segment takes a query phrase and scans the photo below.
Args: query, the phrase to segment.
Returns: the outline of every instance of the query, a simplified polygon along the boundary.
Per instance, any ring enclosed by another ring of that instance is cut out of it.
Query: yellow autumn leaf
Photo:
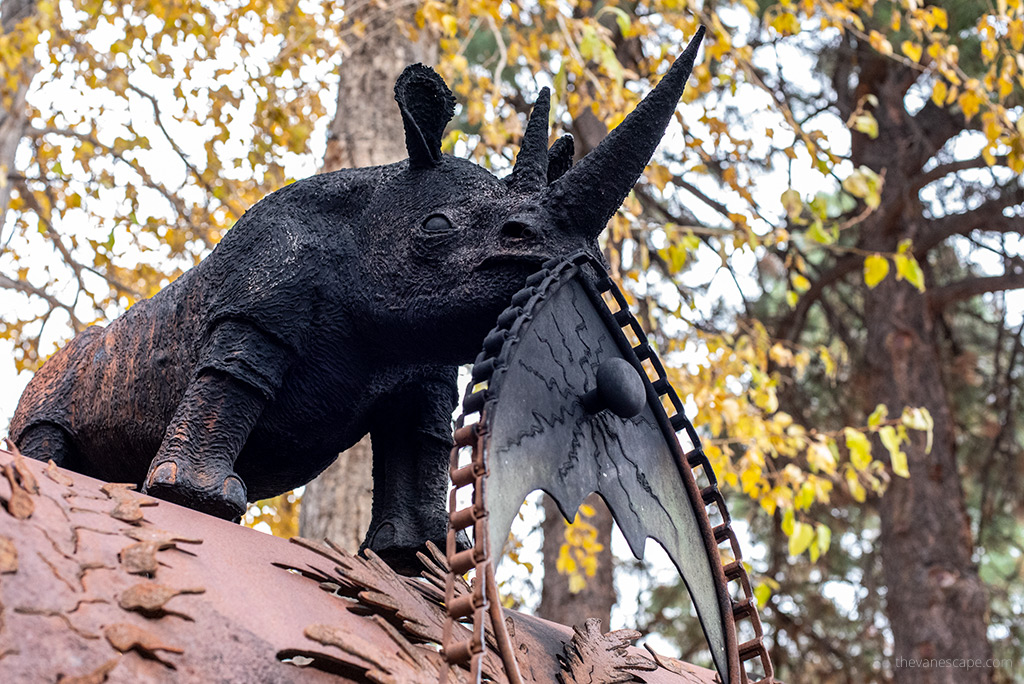
[[[862,165],[842,180],[842,187],[852,196],[863,199],[868,206],[873,208],[880,205],[881,197],[882,180],[880,176],[867,166]]]
[[[979,111],[982,100],[974,90],[969,90],[965,89],[960,95],[957,101],[965,117],[968,121]]]
[[[1007,35],[1010,40],[1013,49],[1019,53],[1024,49],[1024,18],[1018,18],[1008,23]]]
[[[854,117],[852,121],[852,128],[857,131],[865,134],[872,139],[877,138],[879,133],[878,123],[874,116],[869,112],[864,111]]]
[[[1002,128],[999,124],[996,113],[991,111],[987,111],[982,115],[983,131],[987,140],[994,143],[1002,133]]]
[[[797,34],[800,30],[799,22],[796,16],[787,12],[779,12],[770,22],[770,26],[782,36]]]
[[[762,468],[752,465],[743,469],[739,476],[739,484],[744,492],[750,494],[756,492],[763,473]]]
[[[999,46],[996,40],[991,39],[982,41],[981,46],[981,51],[984,63],[989,64],[998,56]]]
[[[850,454],[851,463],[859,471],[865,470],[872,460],[871,455],[871,445],[866,435],[854,428],[848,427],[844,429],[845,442]]]
[[[804,510],[809,509],[814,502],[815,498],[815,487],[811,482],[806,481],[801,485],[794,498],[794,508],[798,510]]]
[[[915,62],[920,62],[924,50],[920,44],[905,39],[901,44],[901,52]]]
[[[847,468],[845,472],[845,479],[851,495],[857,503],[863,503],[866,499],[866,492],[860,481],[856,471],[852,468]]]
[[[798,556],[806,550],[814,540],[815,536],[815,530],[811,525],[801,522],[794,523],[793,533],[789,536],[788,545],[789,556]]]
[[[917,288],[921,292],[925,292],[924,274],[919,264],[914,256],[909,253],[894,255],[894,259],[897,269],[897,280],[906,280]]]
[[[783,518],[780,524],[781,531],[788,536],[793,536],[795,529],[795,517],[793,509],[786,509],[783,515]]]
[[[781,202],[789,217],[793,219],[799,216],[802,211],[803,203],[799,192],[791,188],[789,188],[782,193],[781,198]]]
[[[888,414],[888,409],[886,405],[882,404],[878,404],[875,409],[868,418],[867,424],[871,428],[877,427],[884,421]]]
[[[931,99],[936,105],[941,107],[945,104],[947,93],[947,86],[944,80],[939,79],[934,83]]]
[[[668,184],[672,179],[672,172],[662,164],[651,163],[646,170],[646,177],[657,187],[659,191],[663,191]]]
[[[927,408],[921,407],[906,407],[901,417],[902,424],[908,428],[926,432],[927,437],[926,448],[926,453],[930,452],[932,446],[934,422]]]
[[[761,582],[753,590],[755,600],[758,606],[762,607],[766,606],[772,592],[771,587],[765,582]]]
[[[815,545],[822,554],[826,553],[830,547],[831,539],[831,530],[827,525],[819,523],[816,527],[816,538]]]
[[[906,478],[910,476],[908,467],[907,454],[900,449],[902,440],[895,427],[888,425],[882,427],[879,431],[879,437],[883,445],[889,453],[893,472],[897,475]]]
[[[562,543],[556,563],[556,570],[561,574],[570,574],[576,572],[577,568],[576,563],[570,552],[570,546]]]
[[[883,55],[891,55],[893,52],[893,47],[887,38],[882,34],[876,30],[872,30],[869,35],[869,42],[872,47]]]
[[[813,442],[808,446],[807,453],[808,462],[812,469],[816,471],[821,471],[829,475],[835,474],[836,468],[836,461],[833,453],[825,443],[819,442]]]
[[[864,280],[869,288],[873,288],[885,278],[889,271],[889,264],[888,259],[879,254],[873,254],[868,256],[865,260],[863,268]]]
[[[1013,81],[1007,76],[1001,76],[998,80],[998,90],[999,100],[1002,101],[1013,91]]]

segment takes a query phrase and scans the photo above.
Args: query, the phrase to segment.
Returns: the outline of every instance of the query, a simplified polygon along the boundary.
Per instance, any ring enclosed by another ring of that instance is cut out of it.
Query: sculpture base
[[[169,503],[139,495],[127,485],[108,484],[0,450],[0,496],[5,506],[0,514],[0,667],[7,682],[117,682],[160,681],[363,682],[384,676],[400,681],[435,682],[443,664],[437,649],[443,627],[444,554],[427,557],[423,577],[410,579],[396,574],[378,559],[354,557],[309,541],[291,543]],[[552,682],[560,675],[568,680],[584,662],[588,671],[616,673],[625,681],[636,674],[647,682],[714,682],[714,672],[669,659],[650,660],[650,654],[625,645],[640,635],[626,630],[602,635],[593,623],[578,631],[507,610],[506,617],[525,681]],[[485,674],[503,682],[499,658],[489,651]],[[449,681],[463,681],[465,672],[453,669]]]

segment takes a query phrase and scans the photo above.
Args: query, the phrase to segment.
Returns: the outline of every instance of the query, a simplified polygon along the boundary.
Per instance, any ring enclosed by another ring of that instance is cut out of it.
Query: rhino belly
[[[235,468],[247,485],[250,501],[273,496],[306,484],[331,464],[341,452],[355,444],[368,430],[368,415],[373,402],[373,393],[354,374],[337,371],[330,361],[306,358],[294,365],[285,377],[285,382],[265,409],[241,453]]]

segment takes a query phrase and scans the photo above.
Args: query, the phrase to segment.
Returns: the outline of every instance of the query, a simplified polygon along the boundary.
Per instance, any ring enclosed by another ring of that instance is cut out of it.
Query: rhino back
[[[209,256],[152,298],[139,302],[107,327],[91,326],[58,351],[37,373],[22,396],[10,428],[15,442],[32,423],[51,422],[69,431],[89,474],[110,479],[141,481],[189,382],[200,372],[213,329],[222,321],[244,321],[269,338],[289,356],[288,364],[309,352],[311,340],[322,340],[324,325],[344,328],[347,324],[335,303],[321,301],[347,289],[343,283],[352,267],[351,229],[382,173],[379,168],[340,171],[300,181],[268,196],[247,211]],[[325,322],[324,311],[334,316]]]
[[[48,422],[61,426],[71,435],[85,471],[90,475],[128,479],[138,471],[145,472],[145,464],[137,463],[144,454],[155,452],[188,380],[180,371],[189,366],[195,353],[194,330],[186,325],[188,300],[179,300],[172,296],[173,291],[185,289],[190,274],[186,274],[180,280],[151,299],[139,302],[108,326],[91,326],[74,338],[43,365],[30,382],[20,401],[11,425],[11,434],[17,443],[25,429],[36,423]]]

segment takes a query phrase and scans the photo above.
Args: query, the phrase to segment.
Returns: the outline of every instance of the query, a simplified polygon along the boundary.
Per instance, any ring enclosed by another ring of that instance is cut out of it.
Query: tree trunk
[[[9,204],[14,172],[15,155],[28,123],[28,109],[25,99],[31,81],[39,67],[30,51],[24,58],[19,67],[21,72],[16,90],[4,93],[11,98],[0,98],[0,234],[5,223],[5,217]],[[6,34],[14,30],[22,20],[34,14],[36,6],[34,0],[3,0],[0,6],[3,15],[0,24],[0,34]]]
[[[365,23],[365,35],[341,63],[337,111],[329,130],[327,147],[322,171],[393,163],[405,158],[404,131],[393,95],[393,84],[406,65],[418,62],[433,64],[437,59],[437,40],[424,32],[414,44],[396,25],[396,19],[412,20],[411,12],[405,10],[405,16],[373,3],[365,3],[349,18]],[[368,434],[355,446],[341,454],[336,462],[306,487],[300,509],[299,535],[312,539],[329,538],[347,551],[356,552],[369,526],[372,494],[372,453]]]
[[[869,380],[865,413],[884,403],[893,414],[908,406],[928,409],[934,421],[933,443],[929,452],[923,432],[911,431],[911,443],[906,446],[910,479],[895,476],[879,502],[881,555],[886,585],[886,610],[894,636],[893,670],[896,683],[991,682],[991,648],[987,638],[987,596],[972,558],[973,544],[958,469],[950,392],[942,373],[941,345],[935,313],[930,309],[927,296],[908,283],[890,275],[874,288],[862,288],[865,304],[866,345],[856,374]],[[923,207],[912,181],[934,151],[903,107],[903,94],[917,76],[876,57],[885,67],[878,76],[860,81],[881,101],[876,111],[880,134],[874,140],[860,133],[853,137],[853,163],[887,171],[880,208],[865,221],[858,246],[869,252],[892,253],[903,238],[918,242],[924,234]],[[964,668],[956,665],[963,658],[974,662]],[[946,662],[923,664],[912,662],[933,659]],[[867,66],[862,67],[863,74],[873,74]],[[886,453],[879,442],[874,449]]]
[[[549,497],[544,496],[543,544],[542,548],[544,573],[541,601],[537,613],[540,617],[567,625],[582,627],[587,618],[599,618],[605,631],[610,628],[611,609],[616,600],[613,579],[613,558],[610,552],[610,543],[613,521],[610,511],[599,496],[593,494],[585,501],[595,509],[595,515],[588,521],[597,528],[597,540],[606,546],[598,555],[598,564],[595,576],[586,578],[586,584],[582,590],[574,594],[570,590],[568,576],[558,573],[557,564],[561,545],[565,542],[566,523],[558,508]]]
[[[887,611],[894,637],[894,673],[896,682],[991,682],[992,670],[986,662],[992,655],[986,634],[987,597],[972,556],[973,544],[957,467],[953,423],[947,392],[943,382],[933,320],[925,296],[909,285],[889,277],[867,295],[868,347],[876,352],[867,356],[871,374],[871,401],[893,407],[927,407],[934,420],[933,445],[928,453],[924,434],[915,433],[906,449],[911,478],[895,477],[879,503],[881,526],[880,544],[887,589]],[[916,666],[909,660],[952,659],[952,666]],[[973,661],[972,666],[956,667],[956,658]]]

